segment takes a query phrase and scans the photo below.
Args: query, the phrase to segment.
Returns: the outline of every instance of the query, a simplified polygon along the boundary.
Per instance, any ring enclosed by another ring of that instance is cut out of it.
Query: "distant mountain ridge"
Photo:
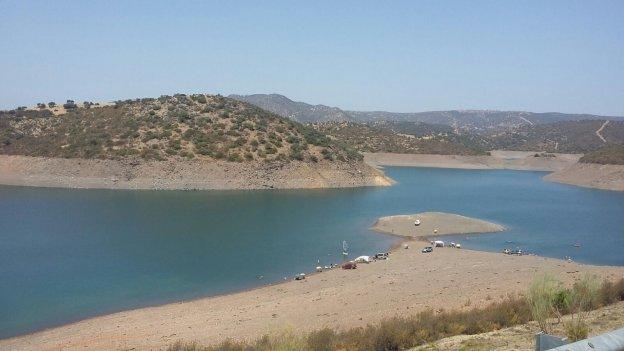
[[[331,107],[323,105],[313,105],[302,102],[293,101],[282,95],[276,94],[255,94],[251,95],[230,95],[229,98],[249,103],[284,117],[292,119],[301,123],[308,123],[334,121],[351,121],[352,117],[347,112],[335,107]]]
[[[519,111],[471,110],[430,111],[426,112],[404,113],[381,111],[351,111],[323,105],[313,105],[302,102],[293,101],[283,95],[275,94],[255,94],[251,95],[229,95],[230,98],[247,102],[274,113],[304,123],[335,121],[366,122],[379,121],[392,121],[423,122],[433,124],[442,124],[451,126],[457,131],[485,132],[495,130],[503,130],[526,125],[542,124],[563,121],[598,120],[624,120],[624,117],[603,116],[588,114],[569,114],[554,112],[539,113]]]

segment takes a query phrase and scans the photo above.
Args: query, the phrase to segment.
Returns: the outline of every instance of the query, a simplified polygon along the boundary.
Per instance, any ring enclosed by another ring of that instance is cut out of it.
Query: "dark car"
[[[434,249],[430,246],[423,248],[421,252],[424,253],[431,253],[433,250]]]
[[[352,261],[348,261],[350,262],[347,262],[342,265],[342,269],[356,269],[357,267],[357,266],[356,262]]]
[[[374,255],[373,258],[377,260],[384,260],[388,258],[388,253],[378,253]]]

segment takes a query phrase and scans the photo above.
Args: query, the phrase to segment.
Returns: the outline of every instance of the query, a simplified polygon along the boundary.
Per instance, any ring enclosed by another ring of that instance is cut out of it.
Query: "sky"
[[[624,1],[300,1],[90,1],[54,1],[0,0],[0,108],[5,109],[40,102],[74,100],[105,101],[179,93],[241,94],[278,93],[295,100],[356,110],[383,110],[401,112],[459,109],[520,110],[542,112],[586,113],[624,116]]]

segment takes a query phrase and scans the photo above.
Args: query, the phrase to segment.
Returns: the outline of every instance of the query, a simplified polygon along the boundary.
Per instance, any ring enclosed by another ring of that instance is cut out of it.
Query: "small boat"
[[[346,241],[343,241],[342,244],[342,255],[347,256],[348,254],[348,246]]]
[[[581,244],[577,242],[572,246],[579,248],[581,247]]]
[[[418,219],[416,219],[414,223],[415,226],[419,226],[421,223],[422,222]]]

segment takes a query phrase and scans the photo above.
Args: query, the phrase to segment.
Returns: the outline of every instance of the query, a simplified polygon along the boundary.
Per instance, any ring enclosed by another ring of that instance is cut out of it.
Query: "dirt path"
[[[605,138],[603,137],[601,133],[605,127],[609,124],[610,121],[608,120],[606,120],[601,126],[598,130],[595,131],[595,134],[605,143],[607,142]]]
[[[519,116],[517,117],[528,123],[531,125],[534,125],[534,123],[526,118],[521,116]]]

